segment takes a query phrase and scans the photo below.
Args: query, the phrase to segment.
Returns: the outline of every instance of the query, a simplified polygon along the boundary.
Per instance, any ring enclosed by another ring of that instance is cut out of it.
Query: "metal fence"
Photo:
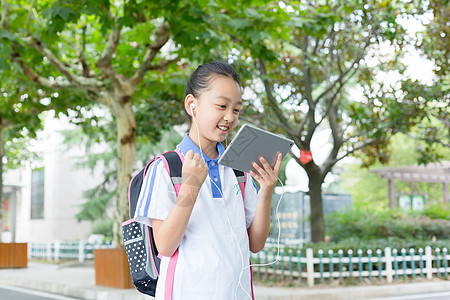
[[[43,259],[51,261],[70,260],[77,260],[80,262],[94,258],[94,249],[107,248],[111,248],[114,246],[109,243],[100,244],[102,243],[89,243],[85,241],[54,241],[56,242],[38,243],[28,243],[28,259]]]
[[[450,270],[449,264],[450,256],[446,247],[442,249],[428,247],[424,249],[403,249],[399,250],[386,247],[383,251],[379,249],[375,251],[369,250],[364,253],[361,249],[354,253],[351,249],[344,256],[344,251],[340,250],[336,254],[331,250],[325,253],[320,249],[315,255],[313,249],[294,250],[281,248],[278,256],[276,247],[267,247],[256,254],[252,254],[253,272],[266,279],[295,282],[300,283],[304,282],[311,287],[316,283],[323,283],[327,281],[350,279],[362,281],[376,279],[381,280],[385,279],[389,283],[402,277],[402,279],[420,277],[431,279],[436,276],[448,279]]]

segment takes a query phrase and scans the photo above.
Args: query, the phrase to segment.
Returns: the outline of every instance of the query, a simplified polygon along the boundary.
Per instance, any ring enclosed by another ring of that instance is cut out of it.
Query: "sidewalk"
[[[149,300],[153,298],[141,294],[133,289],[118,289],[95,286],[95,273],[92,261],[84,264],[67,264],[57,265],[31,262],[27,269],[0,269],[0,285],[7,286],[12,286],[48,292],[81,299],[92,300]],[[284,288],[255,286],[255,300],[321,300],[366,299],[379,297],[394,296],[431,292],[437,292],[450,291],[450,281],[438,281],[436,282],[425,282],[405,284],[396,284],[381,286],[348,287],[328,288]]]

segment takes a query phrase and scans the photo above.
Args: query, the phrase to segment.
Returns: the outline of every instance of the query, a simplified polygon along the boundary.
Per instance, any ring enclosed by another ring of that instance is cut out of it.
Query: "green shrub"
[[[93,226],[92,231],[93,234],[101,234],[105,236],[105,240],[110,239],[112,239],[112,235],[113,222],[112,218],[106,218],[96,222]]]
[[[328,215],[325,220],[326,232],[334,243],[353,238],[364,240],[381,239],[389,237],[404,239],[427,239],[431,240],[433,237],[439,239],[450,239],[450,220],[444,219],[433,219],[426,215],[409,215],[400,210],[392,210],[377,212],[372,212],[365,210],[356,209],[343,212],[339,212]]]
[[[426,205],[421,213],[430,218],[435,219],[441,219],[450,220],[450,204],[448,203],[437,203],[439,204],[434,204]]]

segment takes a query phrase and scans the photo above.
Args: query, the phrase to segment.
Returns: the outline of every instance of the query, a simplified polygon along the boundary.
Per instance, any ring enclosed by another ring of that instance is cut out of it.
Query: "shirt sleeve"
[[[176,199],[176,193],[170,177],[161,159],[156,159],[150,166],[144,179],[138,199],[136,211],[134,217],[135,221],[151,226],[152,226],[152,219],[164,220],[168,215]]]
[[[249,228],[252,223],[255,214],[258,196],[257,195],[258,192],[255,184],[253,181],[253,179],[249,173],[245,173],[246,178],[246,182],[244,200],[245,211],[246,223],[247,228]]]

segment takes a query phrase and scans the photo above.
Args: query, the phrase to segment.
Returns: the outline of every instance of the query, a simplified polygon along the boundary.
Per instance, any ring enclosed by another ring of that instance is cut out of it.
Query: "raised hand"
[[[186,153],[182,169],[182,187],[185,192],[187,188],[191,197],[195,203],[198,193],[208,174],[208,167],[206,163],[199,153],[194,154],[193,150],[190,150]]]

